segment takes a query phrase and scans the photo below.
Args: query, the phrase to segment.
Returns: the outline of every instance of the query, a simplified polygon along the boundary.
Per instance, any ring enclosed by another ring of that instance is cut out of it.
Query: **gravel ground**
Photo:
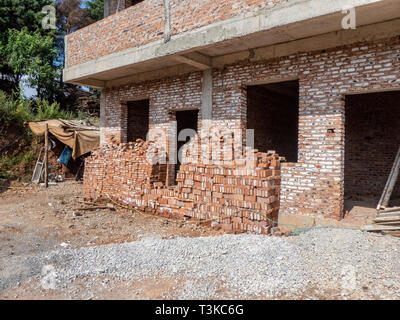
[[[65,290],[77,279],[85,279],[88,288],[101,278],[109,277],[114,281],[139,281],[150,278],[180,279],[175,291],[164,296],[165,298],[186,299],[243,298],[274,298],[278,299],[293,298],[303,299],[308,298],[361,299],[365,298],[400,299],[400,240],[392,237],[365,233],[353,230],[324,228],[312,230],[295,237],[281,238],[245,234],[239,235],[226,235],[214,237],[165,239],[155,236],[131,243],[115,244],[75,249],[64,249],[35,255],[18,261],[19,270],[1,270],[0,275],[0,290],[12,287],[16,282],[34,277],[45,288]]]

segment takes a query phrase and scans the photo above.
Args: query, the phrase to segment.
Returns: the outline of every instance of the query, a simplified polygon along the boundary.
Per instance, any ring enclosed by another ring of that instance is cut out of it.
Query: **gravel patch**
[[[103,277],[112,277],[118,280],[137,280],[153,277],[180,278],[185,279],[179,289],[170,298],[187,299],[234,298],[252,298],[256,297],[271,298],[380,298],[387,299],[400,298],[400,241],[396,238],[365,233],[353,230],[324,228],[312,230],[295,237],[280,238],[245,234],[198,238],[180,238],[165,240],[156,237],[130,243],[108,245],[76,249],[64,249],[30,257],[21,262],[29,272],[29,276],[36,275],[41,281],[42,286],[50,288],[67,288],[68,284],[77,279]],[[8,281],[0,270],[0,289],[12,284]]]

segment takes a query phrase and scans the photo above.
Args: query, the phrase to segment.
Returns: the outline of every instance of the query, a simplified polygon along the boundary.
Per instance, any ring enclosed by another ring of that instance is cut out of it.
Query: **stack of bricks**
[[[177,218],[188,218],[211,221],[211,226],[219,228],[229,232],[252,232],[262,234],[268,234],[277,218],[279,209],[280,177],[280,158],[275,152],[260,153],[255,150],[251,161],[253,166],[249,166],[245,159],[237,160],[219,165],[195,163],[182,165],[177,175],[177,185],[173,187],[166,187],[167,166],[158,164],[152,165],[147,162],[146,153],[150,146],[149,142],[138,141],[135,143],[107,145],[98,150],[86,162],[84,182],[84,198],[92,200],[103,198],[109,198],[124,204],[150,213]]]
[[[154,165],[147,162],[147,152],[150,146],[150,142],[145,142],[141,140],[124,144],[109,144],[98,150],[85,162],[84,187],[84,197],[89,199],[106,198],[111,198],[116,200],[129,199],[133,196],[140,205],[147,194],[151,194],[151,190],[157,186],[163,185],[166,179],[167,169],[166,165],[158,164]]]
[[[269,233],[273,221],[277,219],[279,207],[280,165],[279,156],[274,153],[257,153],[254,159],[255,167],[247,167],[245,161],[241,160],[234,161],[230,164],[226,164],[219,166],[211,164],[194,164],[182,165],[178,174],[176,190],[178,195],[175,202],[181,214],[198,219],[212,219],[212,225],[221,227],[227,231],[248,231],[258,233]]]

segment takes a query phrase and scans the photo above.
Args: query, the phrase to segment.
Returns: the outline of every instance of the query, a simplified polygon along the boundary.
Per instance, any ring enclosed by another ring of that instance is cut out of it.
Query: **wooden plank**
[[[374,219],[374,222],[379,223],[392,222],[396,222],[400,223],[400,216],[388,216],[386,217],[378,217]]]
[[[383,211],[382,209],[378,211],[378,214],[383,214],[396,212],[400,212],[400,207],[388,207],[390,208],[385,208]]]
[[[383,231],[382,234],[386,235],[390,235],[396,237],[400,237],[400,231]]]
[[[400,217],[400,211],[395,211],[397,212],[392,212],[382,213],[377,216],[377,218],[392,217]]]
[[[400,207],[390,207],[388,208],[384,208],[386,209],[379,211],[382,213],[398,212],[400,212]]]
[[[386,221],[384,222],[375,222],[376,224],[381,225],[399,225],[400,227],[400,221]]]
[[[399,230],[400,232],[400,226],[396,226],[378,225],[369,225],[361,228],[362,231],[387,231],[392,230],[394,231]]]

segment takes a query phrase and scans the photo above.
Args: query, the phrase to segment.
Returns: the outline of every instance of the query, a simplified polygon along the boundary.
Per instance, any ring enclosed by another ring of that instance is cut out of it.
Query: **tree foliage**
[[[0,89],[10,92],[19,88],[22,77],[27,77],[31,85],[37,87],[38,98],[45,98],[51,101],[59,101],[63,109],[67,108],[74,96],[71,92],[74,86],[62,83],[61,73],[64,62],[64,37],[69,34],[102,18],[103,14],[103,0],[0,0]],[[46,14],[41,11],[47,5],[55,6],[57,18],[56,30],[42,29],[42,20]]]
[[[11,83],[7,88],[13,89],[19,88],[19,84],[23,75],[27,75],[32,85],[38,86],[38,93],[41,95],[47,94],[47,90],[53,91],[51,83],[57,73],[53,61],[55,53],[55,41],[56,33],[52,30],[46,30],[42,29],[42,20],[46,14],[42,12],[43,7],[54,4],[53,0],[0,0],[0,74],[3,81]],[[52,94],[48,91],[48,95]]]
[[[53,62],[56,56],[56,50],[54,47],[54,39],[51,33],[45,36],[41,35],[39,31],[29,31],[26,27],[21,30],[11,29],[8,33],[8,43],[3,47],[4,54],[7,59],[8,67],[16,74],[27,76],[31,85],[37,88],[38,97],[45,97],[49,98],[49,94],[54,94],[55,79],[59,76],[59,70],[55,68]]]
[[[91,23],[91,19],[87,16],[87,9],[83,5],[83,0],[56,0],[56,6],[58,26],[60,32],[64,35],[66,35],[79,29],[86,26]]]
[[[87,2],[87,13],[88,17],[92,19],[94,21],[98,21],[104,18],[104,0],[92,0]]]

